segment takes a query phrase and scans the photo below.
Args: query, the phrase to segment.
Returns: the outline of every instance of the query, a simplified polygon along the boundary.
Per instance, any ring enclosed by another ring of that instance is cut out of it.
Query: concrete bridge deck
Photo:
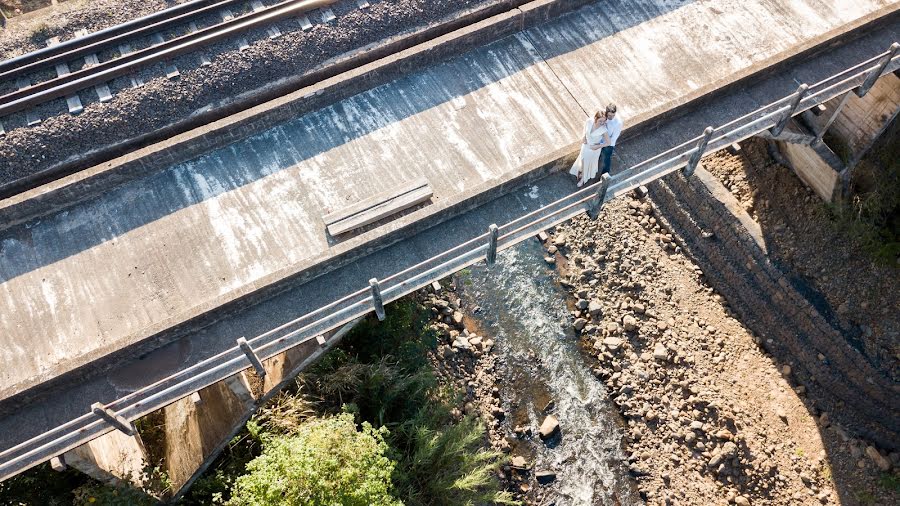
[[[758,2],[617,2],[592,5],[580,11],[360,95],[214,153],[108,191],[102,198],[0,231],[0,328],[7,341],[3,354],[4,398],[112,351],[139,342],[211,308],[365,243],[366,235],[337,243],[325,235],[321,217],[345,204],[425,173],[435,190],[433,203],[393,223],[390,228],[441,210],[495,184],[514,179],[549,157],[573,151],[585,110],[615,100],[627,124],[648,119],[715,88],[793,54],[872,14],[896,11],[897,2]],[[267,302],[231,315],[146,357],[76,386],[54,401],[35,403],[0,420],[3,449],[87,410],[91,401],[106,401],[234,345],[235,337],[256,334],[359,287],[368,277],[385,275],[446,248],[447,242],[479,234],[487,224],[544,204],[571,190],[564,178],[555,178],[487,205],[484,215],[458,218],[379,253],[377,261],[363,259]],[[643,158],[693,136],[706,124],[720,124],[772,100],[793,90],[795,83],[782,81],[763,92],[754,89],[735,95],[732,101],[621,147],[626,159]],[[884,49],[896,34],[896,25],[869,35],[865,44],[806,71],[811,82]]]

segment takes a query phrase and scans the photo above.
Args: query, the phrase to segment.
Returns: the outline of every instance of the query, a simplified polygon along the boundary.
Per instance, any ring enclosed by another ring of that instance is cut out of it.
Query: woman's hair
[[[605,114],[602,114],[600,110],[597,110],[594,115],[593,117],[595,121],[601,118],[601,117],[605,117]]]

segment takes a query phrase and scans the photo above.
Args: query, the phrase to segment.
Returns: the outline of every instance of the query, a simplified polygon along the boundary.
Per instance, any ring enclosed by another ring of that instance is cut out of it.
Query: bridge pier
[[[143,486],[147,481],[146,468],[149,461],[145,447],[139,434],[129,435],[117,430],[115,430],[65,453],[60,460],[59,464],[70,466],[101,482],[116,486],[125,482]]]

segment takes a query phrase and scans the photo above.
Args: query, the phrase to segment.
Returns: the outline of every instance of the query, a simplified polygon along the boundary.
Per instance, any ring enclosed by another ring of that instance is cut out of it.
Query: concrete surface
[[[436,188],[434,205],[459,198],[469,189],[514,177],[518,168],[551,152],[569,150],[586,111],[596,103],[615,99],[627,124],[696,95],[705,81],[719,85],[758,62],[786,56],[787,39],[802,47],[814,35],[805,26],[818,26],[820,35],[886,5],[895,11],[897,2],[780,2],[758,0],[752,7],[753,17],[767,20],[745,36],[714,9],[736,8],[736,2],[606,2],[602,13],[620,30],[605,37],[592,20],[600,15],[595,6],[350,99],[228,148],[109,192],[101,199],[1,233],[0,327],[10,341],[2,357],[5,398],[31,384],[172,325],[198,312],[340,250],[317,225],[323,213],[408,177],[425,174]],[[481,233],[490,223],[507,221],[572,191],[571,180],[555,175],[397,244],[251,307],[221,317],[219,321],[145,357],[58,391],[53,397],[1,413],[0,447],[7,448],[57,423],[84,413],[91,402],[105,402],[233,345],[235,337],[255,335],[365,285],[367,278],[390,274]],[[740,90],[619,146],[619,166],[639,161],[693,136],[708,124],[722,124],[795,89],[794,77],[812,82],[884,50],[896,35],[896,23],[828,53],[828,57]],[[639,60],[628,76],[589,63],[604,51]],[[686,57],[658,59],[648,49],[663,41],[668,47],[682,45]],[[698,44],[683,27],[704,25],[703,34],[719,33],[720,44]],[[760,41],[754,56],[737,58],[718,46],[740,48]],[[698,77],[663,89],[657,83],[683,74]],[[755,38],[762,29],[770,30],[771,45]],[[815,23],[798,23],[792,14],[814,17]],[[641,11],[630,6],[670,5]],[[724,59],[719,66],[706,65],[716,57]],[[579,43],[565,33],[588,37]],[[659,24],[645,31],[639,24]]]

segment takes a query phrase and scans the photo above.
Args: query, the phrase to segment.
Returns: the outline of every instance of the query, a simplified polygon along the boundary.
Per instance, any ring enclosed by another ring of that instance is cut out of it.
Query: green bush
[[[396,464],[384,455],[388,448],[384,440],[387,429],[376,429],[364,422],[361,431],[357,431],[352,415],[346,413],[334,417],[310,420],[300,426],[294,436],[275,436],[265,442],[262,455],[249,463],[247,467],[249,473],[236,480],[229,505],[238,506],[259,506],[276,504],[291,505],[324,505],[361,506],[402,504],[391,495],[391,476]]]

